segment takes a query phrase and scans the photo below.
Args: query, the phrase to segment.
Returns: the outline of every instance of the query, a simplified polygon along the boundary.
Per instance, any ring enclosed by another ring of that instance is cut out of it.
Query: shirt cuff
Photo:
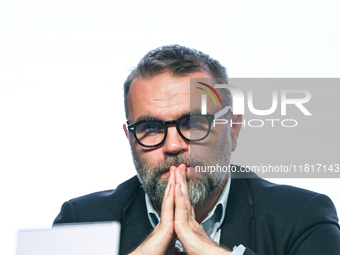
[[[232,252],[231,255],[243,255],[245,251],[246,248],[241,244],[240,245],[236,247],[236,246],[234,247]]]

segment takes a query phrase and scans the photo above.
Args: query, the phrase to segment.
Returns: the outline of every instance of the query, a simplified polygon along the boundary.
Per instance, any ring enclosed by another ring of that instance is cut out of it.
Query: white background
[[[118,184],[135,174],[128,144],[121,125],[125,123],[122,84],[129,72],[146,52],[161,45],[177,43],[198,49],[217,59],[226,66],[230,77],[339,77],[339,1],[306,0],[302,1],[153,1],[10,1],[0,0],[0,192],[0,225],[1,237],[0,254],[15,254],[16,229],[50,227],[63,202],[71,198],[96,191],[115,188]],[[274,181],[307,188],[326,194],[331,197],[339,210],[340,206],[340,179],[280,179]],[[242,146],[235,152],[242,156]],[[261,154],[272,148],[263,147]],[[327,153],[327,148],[322,148],[319,153]]]

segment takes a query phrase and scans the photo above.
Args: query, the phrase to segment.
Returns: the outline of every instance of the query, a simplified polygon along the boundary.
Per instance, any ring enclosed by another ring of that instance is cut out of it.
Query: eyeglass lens
[[[197,140],[201,139],[206,136],[209,131],[209,122],[205,116],[199,115],[193,115],[182,118],[178,124],[181,134],[186,138],[190,140]],[[150,121],[141,123],[136,126],[136,135],[138,140],[143,144],[147,146],[152,146],[161,143],[164,138],[165,134],[165,125],[160,121]]]

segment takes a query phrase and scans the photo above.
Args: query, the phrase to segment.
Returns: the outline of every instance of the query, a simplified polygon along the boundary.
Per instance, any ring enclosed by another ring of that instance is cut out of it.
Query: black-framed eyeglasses
[[[164,122],[158,119],[147,119],[139,121],[133,124],[127,126],[129,131],[133,134],[136,140],[141,146],[150,148],[159,146],[166,140],[168,128],[168,125],[176,125],[176,128],[179,134],[184,140],[192,142],[200,141],[204,139],[209,135],[211,128],[211,124],[213,120],[220,117],[228,112],[231,107],[229,106],[223,108],[219,111],[214,114],[190,113],[182,116],[177,120],[173,120]]]

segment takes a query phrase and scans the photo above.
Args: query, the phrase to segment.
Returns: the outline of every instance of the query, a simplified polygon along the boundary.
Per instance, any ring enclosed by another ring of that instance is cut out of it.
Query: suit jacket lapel
[[[138,245],[142,243],[145,238],[153,231],[153,229],[150,223],[147,215],[147,211],[145,203],[145,194],[141,186],[127,205],[123,211],[123,220],[121,223],[122,228],[121,233],[120,254],[127,254],[134,250]]]
[[[220,244],[224,245],[231,249],[235,246],[241,244],[253,250],[255,245],[254,238],[255,225],[252,216],[252,212],[253,208],[251,195],[247,181],[247,179],[234,179],[231,180],[231,185],[224,222],[221,226],[221,233]],[[134,250],[153,230],[148,218],[145,202],[145,194],[141,186],[123,210],[123,219],[121,223],[122,228],[121,233],[120,254],[127,254]]]
[[[230,194],[229,194],[225,218],[223,223],[221,226],[221,233],[220,244],[224,245],[231,249],[235,246],[242,244],[250,249],[254,249],[254,236],[255,226],[254,221],[252,217],[252,213],[253,207],[251,195],[248,184],[247,179],[235,179],[235,178],[231,180]]]

